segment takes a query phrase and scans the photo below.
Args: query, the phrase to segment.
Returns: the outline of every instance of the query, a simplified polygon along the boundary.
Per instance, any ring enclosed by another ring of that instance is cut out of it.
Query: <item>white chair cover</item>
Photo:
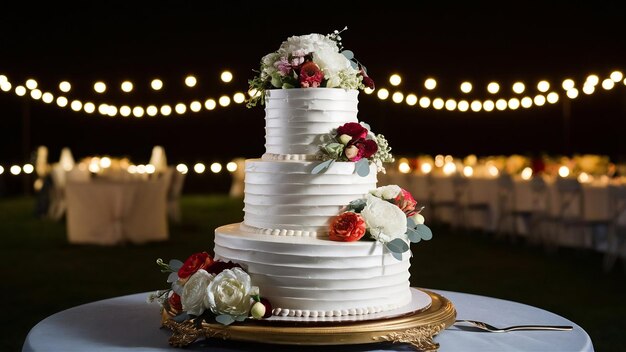
[[[180,222],[181,218],[180,199],[182,192],[186,175],[177,171],[176,171],[174,167],[170,167],[168,170],[170,180],[167,198],[167,210],[169,219],[175,222]]]
[[[71,170],[75,165],[75,161],[71,151],[69,147],[65,147],[63,148],[62,148],[60,156],[59,163],[64,170],[67,171]]]
[[[158,145],[153,147],[151,157],[149,163],[155,167],[155,174],[166,172],[168,166],[166,157],[165,152],[163,147]]]

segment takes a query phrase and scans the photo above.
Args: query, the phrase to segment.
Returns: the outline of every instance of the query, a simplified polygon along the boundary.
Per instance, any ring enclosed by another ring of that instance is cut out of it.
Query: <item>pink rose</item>
[[[299,79],[301,87],[306,88],[311,87],[315,88],[320,86],[321,83],[324,78],[324,75],[318,65],[311,61],[305,63],[301,65]]]
[[[291,65],[286,57],[281,57],[279,61],[275,62],[274,65],[278,70],[281,76],[286,76],[290,73],[292,69],[292,65]]]
[[[368,133],[368,130],[360,124],[355,122],[349,122],[337,128],[337,135],[341,135],[345,134],[351,136],[353,141],[355,141],[358,139],[365,139]]]
[[[330,240],[349,242],[356,241],[362,238],[366,231],[366,224],[364,219],[359,214],[352,212],[345,212],[334,218],[334,219],[330,226],[329,236]]]
[[[398,194],[394,200],[394,204],[400,208],[408,217],[412,216],[416,213],[415,209],[417,203],[411,194],[411,193],[401,188],[401,192]]]

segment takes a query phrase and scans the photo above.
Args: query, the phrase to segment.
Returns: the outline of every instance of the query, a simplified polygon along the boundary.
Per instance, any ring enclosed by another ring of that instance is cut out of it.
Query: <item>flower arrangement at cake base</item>
[[[178,322],[192,320],[196,326],[203,322],[216,323],[227,325],[249,319],[262,319],[271,316],[272,309],[269,300],[260,297],[258,287],[252,285],[251,278],[241,266],[234,263],[215,260],[206,252],[200,252],[192,255],[183,262],[175,259],[165,263],[160,257],[157,262],[162,272],[169,273],[167,282],[171,284],[171,288],[158,291],[149,295],[146,301],[160,303],[163,320],[172,319]]]
[[[329,231],[329,239],[336,241],[344,241],[348,242],[362,240],[375,240],[383,243],[396,259],[402,260],[402,253],[409,251],[409,244],[432,239],[432,231],[424,223],[425,219],[420,213],[423,207],[417,209],[417,203],[410,192],[396,185],[386,185],[373,190],[363,198],[352,201],[343,212],[333,219]]]

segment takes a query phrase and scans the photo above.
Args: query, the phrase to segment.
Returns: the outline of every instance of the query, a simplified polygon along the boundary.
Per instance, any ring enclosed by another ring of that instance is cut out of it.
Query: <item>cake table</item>
[[[210,339],[198,341],[183,349],[172,347],[167,343],[172,331],[159,328],[158,305],[145,303],[147,292],[88,303],[56,313],[43,320],[31,329],[23,346],[22,352],[59,351],[155,352],[174,351],[204,351],[219,352],[260,351],[270,346],[274,352],[287,351],[311,352],[320,350],[320,346],[273,345],[217,339]],[[573,325],[573,331],[520,331],[502,334],[470,331],[459,326],[451,326],[435,336],[434,341],[440,345],[438,352],[463,351],[570,351],[593,352],[593,344],[587,332],[577,324],[563,317],[536,307],[501,299],[458,292],[426,289],[453,302],[458,318],[479,320],[502,326],[525,324]],[[413,351],[413,347],[405,343],[381,342],[377,343],[323,346],[324,352]]]

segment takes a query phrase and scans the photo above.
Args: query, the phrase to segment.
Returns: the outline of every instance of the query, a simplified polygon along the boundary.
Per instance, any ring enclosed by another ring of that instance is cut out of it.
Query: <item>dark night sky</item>
[[[42,88],[56,92],[56,84],[65,78],[74,84],[73,96],[83,100],[97,96],[90,87],[96,79],[109,83],[109,91],[127,78],[137,86],[131,95],[112,92],[98,99],[139,104],[210,97],[245,89],[262,56],[274,50],[290,35],[328,32],[348,26],[342,41],[368,68],[378,87],[390,87],[386,80],[393,71],[403,74],[402,90],[424,94],[423,81],[429,74],[439,79],[438,94],[459,97],[458,84],[465,79],[474,82],[476,92],[468,97],[486,99],[483,87],[492,79],[508,86],[519,79],[532,86],[543,77],[558,85],[565,75],[580,80],[593,72],[604,77],[614,69],[626,70],[626,13],[614,5],[597,2],[565,2],[561,4],[518,2],[503,8],[504,2],[464,4],[416,1],[407,6],[391,2],[365,6],[353,1],[354,10],[338,10],[333,3],[313,2],[297,5],[291,2],[269,2],[255,8],[244,2],[229,1],[227,5],[199,5],[200,1],[168,1],[100,6],[99,2],[84,2],[78,7],[28,5],[17,9],[0,9],[0,73],[22,83],[27,77],[37,78]],[[69,145],[77,158],[91,154],[127,155],[139,162],[147,162],[153,145],[163,145],[171,162],[226,161],[236,156],[257,157],[263,153],[264,133],[263,109],[247,109],[242,105],[179,117],[138,119],[89,115],[0,92],[0,163],[21,162],[36,145],[48,145],[52,160],[57,158],[61,148]],[[414,155],[420,153],[480,154],[545,153],[606,153],[616,158],[626,156],[622,133],[626,128],[626,87],[622,84],[611,91],[580,97],[571,103],[570,135],[563,130],[563,104],[509,112],[465,113],[428,110],[380,101],[373,96],[360,95],[359,117],[388,138],[396,154]],[[197,76],[200,84],[194,89],[185,88],[181,82],[188,72]],[[151,79],[159,76],[167,88],[156,94],[147,88]],[[232,71],[236,79],[228,86],[219,81],[219,74],[224,68]],[[30,125],[24,128],[23,111],[30,113]]]

